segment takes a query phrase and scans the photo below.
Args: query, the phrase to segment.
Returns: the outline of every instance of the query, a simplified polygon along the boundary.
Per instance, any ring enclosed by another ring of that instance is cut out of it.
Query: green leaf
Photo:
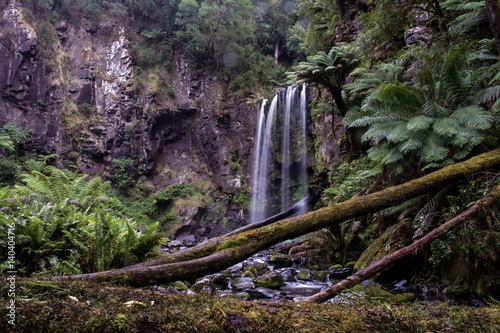
[[[434,118],[424,115],[418,115],[420,116],[413,117],[408,120],[407,124],[407,128],[408,130],[416,132],[416,131],[428,129],[430,127],[434,120]]]
[[[400,151],[404,153],[405,154],[409,154],[410,152],[419,150],[422,146],[424,141],[424,139],[421,135],[415,134],[405,142],[400,145],[399,147]]]
[[[461,127],[459,123],[456,119],[449,117],[445,118],[440,118],[435,120],[433,124],[433,129],[434,133],[444,136],[449,137],[451,137],[455,135],[461,131]]]
[[[386,165],[392,163],[398,162],[404,159],[405,155],[397,148],[399,147],[395,147],[391,149],[390,149],[386,156],[382,159],[382,163]]]
[[[407,122],[403,121],[398,121],[400,122],[395,122],[391,124],[396,127],[391,131],[387,137],[388,141],[393,143],[397,143],[408,140],[412,135],[412,131],[408,130],[407,127]]]
[[[422,161],[426,163],[436,162],[440,162],[444,160],[448,155],[448,150],[443,144],[443,140],[439,136],[435,134],[431,134],[424,143],[422,147],[420,156]]]
[[[469,106],[458,109],[454,112],[450,117],[471,128],[481,130],[485,130],[491,128],[494,119],[493,115],[489,112],[478,106]]]
[[[384,122],[386,123],[376,123],[371,126],[365,133],[362,137],[362,141],[369,141],[373,139],[380,141],[381,140],[385,138],[394,130],[394,126],[393,123],[389,122]]]

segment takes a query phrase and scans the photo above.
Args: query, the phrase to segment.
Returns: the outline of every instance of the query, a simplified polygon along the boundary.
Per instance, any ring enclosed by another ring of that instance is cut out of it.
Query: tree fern
[[[437,75],[425,68],[423,75],[416,78],[423,78],[425,82],[412,82],[392,80],[397,77],[389,77],[390,82],[379,82],[371,77],[374,75],[359,71],[364,77],[356,78],[353,83],[348,85],[348,92],[365,96],[360,107],[356,107],[352,115],[348,112],[347,123],[350,127],[369,127],[361,139],[372,144],[368,155],[390,169],[401,173],[403,166],[425,171],[448,164],[466,157],[471,153],[472,149],[481,143],[494,124],[493,114],[477,103],[475,93],[481,85],[476,74],[478,66],[488,65],[471,56],[473,53],[468,43],[451,49],[442,62],[440,70]],[[378,82],[378,86],[370,85]]]

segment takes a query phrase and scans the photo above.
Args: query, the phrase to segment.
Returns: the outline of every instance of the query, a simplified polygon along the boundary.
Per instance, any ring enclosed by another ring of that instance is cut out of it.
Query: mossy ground
[[[8,327],[7,332],[178,332],[186,333],[191,332],[281,332],[312,332],[385,332],[500,332],[500,305],[479,308],[450,306],[446,304],[430,304],[410,303],[406,304],[372,303],[337,304],[277,303],[258,301],[246,301],[207,295],[166,295],[149,288],[138,289],[102,284],[82,282],[32,283],[36,280],[17,280],[16,311],[16,324],[14,328],[7,324],[8,287],[4,278],[1,290],[3,296],[0,302],[0,328]]]

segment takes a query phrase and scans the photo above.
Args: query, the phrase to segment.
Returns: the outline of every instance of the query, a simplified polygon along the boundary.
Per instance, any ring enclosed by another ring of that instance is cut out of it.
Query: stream
[[[184,293],[188,294],[206,292],[219,295],[223,297],[233,297],[245,300],[263,300],[273,302],[289,301],[294,302],[299,302],[329,287],[347,277],[352,273],[352,268],[346,267],[323,269],[308,265],[301,260],[295,260],[287,254],[288,245],[284,242],[266,250],[262,251],[239,263],[220,272],[202,277],[192,284],[185,282],[178,282],[165,286],[158,287],[161,291],[171,293]],[[406,302],[410,301],[427,302],[445,302],[458,305],[481,306],[486,305],[483,301],[471,294],[460,292],[446,292],[446,285],[439,285],[413,284],[406,280],[398,281],[392,284],[381,284],[373,280],[369,279],[331,299],[329,302],[352,302],[366,300],[372,300],[384,302]]]

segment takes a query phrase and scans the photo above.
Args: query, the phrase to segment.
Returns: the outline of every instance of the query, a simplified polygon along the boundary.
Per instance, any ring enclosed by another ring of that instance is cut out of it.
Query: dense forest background
[[[309,151],[314,162],[310,168],[310,191],[320,197],[313,209],[414,179],[442,167],[498,147],[500,97],[499,6],[492,1],[428,0],[330,1],[170,0],[164,1],[34,0],[18,1],[24,18],[37,34],[36,55],[50,80],[59,80],[58,45],[64,37],[65,25],[78,26],[91,35],[104,30],[109,22],[121,26],[130,45],[134,83],[126,88],[130,95],[168,101],[175,98],[173,69],[179,58],[186,62],[194,77],[216,77],[223,87],[222,98],[255,102],[274,93],[281,86],[306,82],[311,86]],[[84,175],[69,153],[66,158],[32,148],[32,129],[2,120],[0,174],[4,187],[0,190],[2,235],[7,235],[9,226],[15,225],[17,238],[16,257],[19,270],[26,275],[83,273],[100,271],[141,261],[154,256],[154,250],[179,223],[179,207],[203,206],[212,208],[214,224],[226,225],[228,206],[237,205],[247,214],[250,189],[246,185],[230,193],[196,181],[152,187],[140,177],[148,174],[129,158],[115,158],[102,174]],[[358,269],[423,235],[432,228],[455,216],[500,183],[498,170],[488,170],[394,207],[364,216],[311,235],[304,240],[304,256],[321,264],[355,265]],[[389,281],[398,278],[445,282],[481,295],[500,296],[500,225],[498,207],[493,207],[431,244],[423,253],[381,276]],[[61,109],[62,122],[74,134],[95,118],[98,104],[66,99]],[[0,33],[2,47],[16,53],[15,31],[5,27]],[[334,141],[341,151],[333,161],[320,152],[324,140]],[[240,172],[243,157],[233,150],[227,165],[231,173]],[[320,132],[318,124],[328,118],[329,133]],[[0,1],[2,12],[15,1]],[[75,135],[71,142],[76,147],[84,140]],[[7,236],[1,236],[0,247],[7,248]],[[37,106],[41,111],[51,107],[40,101]],[[7,263],[6,251],[0,252],[0,261]],[[156,109],[148,108],[144,114],[155,114]]]

